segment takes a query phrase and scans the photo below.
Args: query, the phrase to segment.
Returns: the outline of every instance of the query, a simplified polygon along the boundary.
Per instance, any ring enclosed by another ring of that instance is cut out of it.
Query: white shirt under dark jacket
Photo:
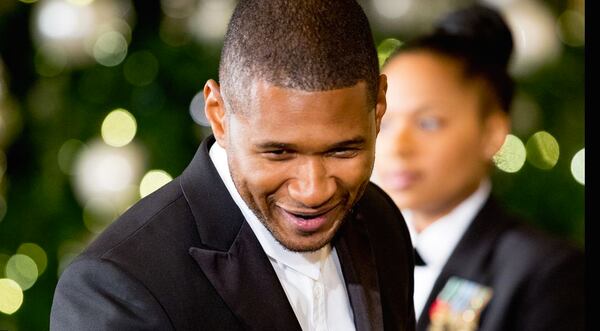
[[[410,210],[402,210],[411,236],[412,243],[426,264],[425,266],[415,266],[414,277],[414,305],[417,318],[421,316],[423,310],[435,282],[451,254],[465,232],[485,203],[491,193],[491,183],[489,179],[484,179],[474,193],[462,202],[449,213],[434,222],[418,234],[412,222]]]
[[[249,208],[238,192],[231,177],[228,165],[226,151],[215,142],[209,152],[211,159],[215,166],[228,191],[239,208],[253,231],[271,263],[284,290],[302,329],[306,331],[339,330],[350,331],[355,330],[353,315],[345,285],[338,257],[335,249],[328,245],[317,251],[308,253],[292,252],[283,247],[272,235]]]

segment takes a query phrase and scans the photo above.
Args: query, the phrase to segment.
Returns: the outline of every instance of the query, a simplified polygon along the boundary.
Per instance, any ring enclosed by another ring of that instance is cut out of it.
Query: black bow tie
[[[426,264],[425,262],[420,255],[416,249],[417,248],[413,248],[414,258],[415,266],[426,266]]]

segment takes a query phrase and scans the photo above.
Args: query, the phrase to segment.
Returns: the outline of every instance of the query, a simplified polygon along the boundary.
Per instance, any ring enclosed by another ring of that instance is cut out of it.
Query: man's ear
[[[510,118],[506,113],[500,110],[495,110],[490,114],[489,114],[485,120],[486,137],[482,151],[485,160],[491,160],[496,153],[500,150],[505,141],[506,137],[510,132]]]
[[[203,91],[205,103],[204,112],[205,110],[205,115],[211,125],[212,131],[217,141],[221,147],[226,148],[226,141],[227,129],[225,105],[220,92],[220,85],[214,80],[210,79],[206,83]]]
[[[388,85],[387,84],[387,76],[384,74],[379,75],[378,88],[376,99],[375,113],[376,119],[376,133],[378,134],[380,130],[382,118],[386,111],[387,107],[386,94]]]

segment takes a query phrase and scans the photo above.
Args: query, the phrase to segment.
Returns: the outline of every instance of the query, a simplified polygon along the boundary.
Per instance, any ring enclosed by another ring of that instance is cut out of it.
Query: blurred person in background
[[[415,320],[412,297],[413,257],[409,232],[397,207],[382,190],[369,183],[375,155],[375,140],[385,108],[386,77],[379,75],[378,59],[368,22],[360,6],[352,0],[313,1],[277,0],[242,0],[231,17],[221,56],[218,82],[209,79],[204,88],[205,112],[215,135],[204,140],[184,174],[137,203],[108,228],[63,273],[56,288],[49,329],[53,330],[414,330]]]
[[[514,84],[506,69],[514,46],[511,33],[500,13],[479,4],[451,13],[439,21],[433,32],[403,45],[388,58],[382,70],[388,79],[387,103],[388,107],[377,143],[377,152],[373,179],[389,194],[405,216],[415,249],[415,308],[417,315],[417,330],[584,330],[584,269],[583,254],[566,243],[531,229],[505,211],[491,195],[492,158],[502,145],[510,130],[509,109],[512,101]]]

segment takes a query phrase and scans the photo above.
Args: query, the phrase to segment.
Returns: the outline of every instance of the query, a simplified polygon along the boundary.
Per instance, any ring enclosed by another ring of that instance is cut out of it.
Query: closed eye
[[[283,149],[275,149],[273,150],[269,150],[261,152],[262,155],[268,159],[277,161],[280,160],[285,160],[289,159],[295,154],[291,151]]]
[[[360,149],[356,148],[340,148],[329,151],[327,154],[330,156],[338,158],[352,158],[356,156],[357,156],[360,151]]]

